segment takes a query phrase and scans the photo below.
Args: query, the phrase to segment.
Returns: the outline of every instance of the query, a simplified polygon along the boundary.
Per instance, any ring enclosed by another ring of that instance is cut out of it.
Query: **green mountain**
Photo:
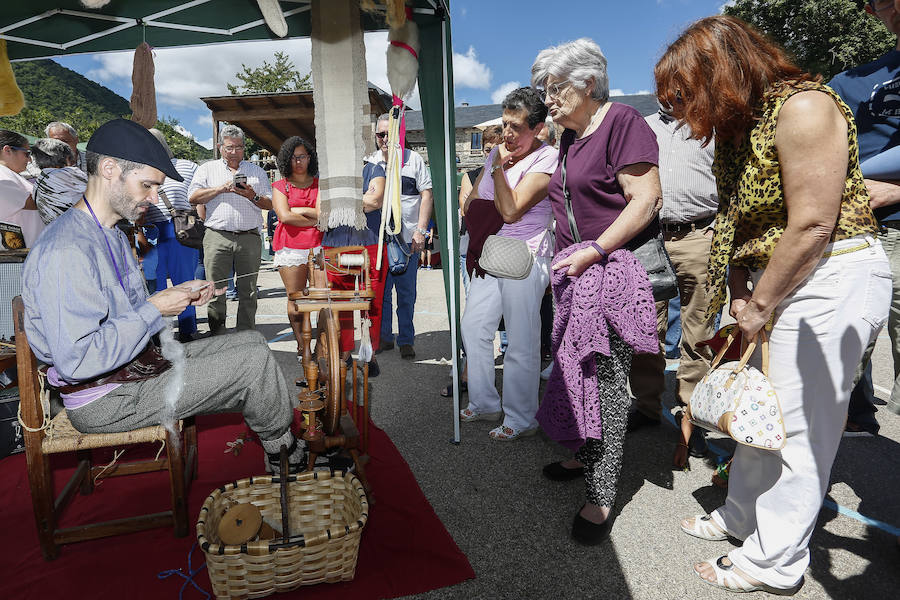
[[[45,124],[56,120],[68,122],[78,131],[80,141],[87,141],[95,129],[110,119],[129,116],[131,112],[129,102],[109,89],[51,60],[40,60],[12,63],[16,80],[26,99],[26,107],[17,115],[9,117],[0,117],[0,128],[12,130],[37,137],[43,137]],[[212,151],[204,148],[193,140],[176,132],[174,127],[180,123],[172,117],[163,117],[156,125],[163,132],[175,156],[195,160],[204,160],[212,158]]]

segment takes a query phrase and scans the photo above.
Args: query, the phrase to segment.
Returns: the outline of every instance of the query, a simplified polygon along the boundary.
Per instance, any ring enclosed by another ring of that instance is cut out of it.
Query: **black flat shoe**
[[[691,457],[698,458],[704,458],[708,453],[708,447],[705,436],[705,432],[698,427],[695,427],[689,439],[689,453]]]
[[[627,422],[626,431],[627,433],[631,433],[644,427],[660,425],[660,419],[649,417],[637,410],[634,410],[629,413]]]
[[[546,478],[555,481],[568,481],[583,478],[584,474],[584,467],[572,468],[567,468],[562,465],[562,461],[546,464],[543,468],[543,473]]]
[[[609,537],[612,526],[612,514],[601,524],[594,523],[582,517],[579,511],[576,515],[573,521],[571,536],[576,542],[586,545],[597,545],[601,543]]]
[[[451,383],[441,390],[440,395],[442,397],[453,397],[453,384]],[[466,393],[468,390],[468,386],[466,381],[462,381],[460,388],[460,393]]]

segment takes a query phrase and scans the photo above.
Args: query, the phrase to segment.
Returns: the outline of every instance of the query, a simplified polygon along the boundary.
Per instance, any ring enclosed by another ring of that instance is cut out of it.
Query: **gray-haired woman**
[[[532,85],[545,91],[544,99],[553,121],[565,129],[560,140],[560,167],[552,176],[548,190],[556,222],[556,252],[567,255],[553,265],[554,271],[569,277],[553,276],[554,294],[559,298],[557,291],[597,263],[607,265],[607,256],[622,247],[635,247],[658,234],[657,212],[661,206],[661,191],[657,168],[658,150],[655,135],[638,111],[629,106],[609,102],[607,60],[595,42],[585,38],[540,51],[532,67]],[[625,331],[617,328],[599,301],[590,309],[609,325],[609,349],[593,353],[597,368],[585,368],[554,345],[555,366],[537,417],[547,434],[575,451],[575,459],[549,464],[543,470],[548,479],[563,480],[585,477],[588,499],[573,521],[572,537],[585,544],[602,543],[611,529],[610,513],[615,500],[630,399],[626,389],[633,353],[659,350],[654,326],[643,327],[653,303],[642,301],[639,293],[619,283],[626,307],[640,317],[641,326]],[[574,326],[567,310],[558,303],[554,333]],[[628,261],[639,280],[645,276],[641,266],[626,253],[618,253],[614,259]],[[578,241],[572,229],[585,244],[566,250]],[[618,285],[604,279],[601,286]]]

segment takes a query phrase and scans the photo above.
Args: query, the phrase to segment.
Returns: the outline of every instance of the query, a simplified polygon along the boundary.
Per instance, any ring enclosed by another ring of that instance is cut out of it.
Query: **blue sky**
[[[456,103],[487,104],[498,102],[511,88],[529,84],[531,63],[541,49],[581,37],[592,37],[601,47],[609,60],[610,87],[614,94],[653,91],[652,67],[665,48],[693,20],[719,12],[725,0],[547,0],[451,0],[451,10]],[[308,38],[271,42],[254,42],[155,50],[156,84],[159,116],[175,116],[189,133],[206,146],[211,145],[212,125],[209,112],[199,97],[228,94],[224,83],[233,81],[243,62],[252,68],[273,57],[274,51],[286,51],[300,71],[308,72],[310,63],[310,44]],[[127,99],[131,94],[132,52],[124,52],[57,58],[60,63],[109,88]],[[366,34],[368,80],[388,90],[384,55],[386,32]],[[412,98],[411,104],[418,107],[418,98]]]

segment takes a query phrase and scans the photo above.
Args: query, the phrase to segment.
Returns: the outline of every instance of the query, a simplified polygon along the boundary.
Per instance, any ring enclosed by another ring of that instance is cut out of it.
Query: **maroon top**
[[[567,181],[578,231],[583,241],[595,239],[611,225],[627,204],[623,191],[615,176],[624,167],[638,163],[658,164],[658,147],[655,134],[637,110],[625,104],[612,103],[598,130],[583,138],[575,140],[575,131],[568,129],[562,135],[560,145],[560,165],[551,177],[548,193],[556,222],[556,253],[575,243],[569,228],[561,176],[562,158],[566,155]],[[659,232],[658,219],[654,218],[650,225],[632,240],[637,243],[642,243]]]
[[[484,277],[486,273],[478,264],[486,239],[491,235],[497,234],[504,224],[503,218],[497,210],[493,200],[474,198],[471,202],[464,218],[470,237],[466,259],[466,267],[471,277]]]

